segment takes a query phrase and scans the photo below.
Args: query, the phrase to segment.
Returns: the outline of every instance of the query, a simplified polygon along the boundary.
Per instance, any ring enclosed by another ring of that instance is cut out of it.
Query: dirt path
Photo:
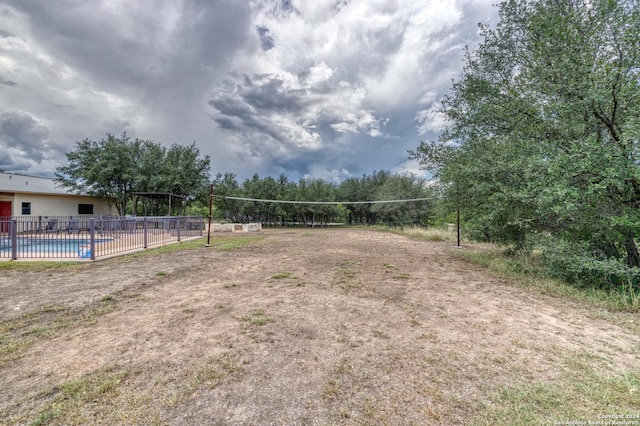
[[[556,378],[568,356],[589,354],[595,368],[618,373],[639,366],[638,336],[605,321],[589,318],[585,309],[509,286],[456,259],[448,244],[416,242],[397,235],[363,230],[264,231],[267,237],[255,245],[224,252],[207,249],[100,262],[75,271],[27,272],[0,271],[0,320],[14,320],[26,312],[52,305],[78,309],[107,300],[115,309],[84,324],[68,328],[29,347],[22,356],[1,368],[0,406],[10,423],[33,413],[55,399],[63,383],[92,374],[121,374],[117,392],[109,392],[94,408],[104,423],[187,424],[467,424],[490,393],[502,385]]]

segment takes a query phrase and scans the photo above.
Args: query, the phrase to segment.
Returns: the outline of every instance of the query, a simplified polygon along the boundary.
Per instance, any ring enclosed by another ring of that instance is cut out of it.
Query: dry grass
[[[519,259],[505,255],[502,248],[488,244],[483,244],[474,249],[469,249],[455,252],[456,255],[469,262],[485,268],[497,276],[507,279],[514,285],[527,288],[540,293],[568,299],[589,306],[594,313],[607,312],[611,314],[626,313],[636,314],[640,312],[640,292],[632,288],[614,292],[589,287],[583,288],[571,285],[561,281],[543,276],[535,271],[535,265],[530,265],[529,262],[535,262],[535,259]],[[636,330],[640,331],[640,321],[636,321]],[[615,318],[615,314],[609,318]],[[628,318],[625,323],[629,324]]]
[[[636,423],[618,423],[622,424],[637,424],[640,419],[640,369],[619,375],[612,375],[596,370],[593,366],[592,356],[588,353],[561,355],[562,375],[557,381],[546,381],[523,382],[515,385],[502,387],[490,397],[490,401],[482,406],[480,415],[476,418],[475,423],[483,425],[512,425],[516,426],[558,424],[595,424],[615,424],[613,423],[595,423],[603,420],[603,415],[619,415],[618,421],[635,421]]]
[[[382,230],[388,231],[399,234],[418,241],[443,242],[452,242],[456,241],[457,237],[456,231],[447,229],[432,227],[427,228],[416,226],[406,226],[399,228],[382,228]]]
[[[116,309],[116,302],[113,296],[107,295],[89,306],[81,309],[73,309],[57,306],[48,306],[28,312],[13,320],[0,323],[0,368],[4,367],[9,362],[20,358],[27,349],[41,340],[54,338],[67,328],[93,325],[97,318],[111,312]]]
[[[363,287],[363,283],[357,276],[361,273],[357,268],[361,264],[356,261],[346,261],[339,268],[334,271],[334,280],[337,286],[347,293]]]
[[[377,234],[357,251],[352,245],[345,256],[344,239],[337,237],[325,253],[328,237],[315,232],[303,242],[310,255],[304,259],[302,247],[290,248],[301,233],[275,240],[281,244],[245,246],[236,254],[203,248],[181,259],[183,269],[170,269],[168,263],[176,256],[159,257],[153,267],[141,260],[130,264],[147,270],[146,283],[126,293],[99,294],[81,309],[50,305],[0,323],[1,372],[8,377],[29,377],[29,381],[42,380],[29,393],[18,387],[0,410],[0,423],[10,425],[143,424],[282,424],[431,424],[532,425],[568,421],[595,421],[603,414],[635,415],[640,405],[640,370],[630,370],[613,362],[616,348],[607,346],[611,355],[597,353],[592,342],[578,341],[570,326],[579,321],[615,344],[637,337],[638,332],[618,329],[609,322],[584,317],[571,293],[552,293],[558,300],[536,297],[534,284],[513,284],[506,274],[497,279],[452,257],[469,255],[469,250],[446,250],[447,245],[425,244],[386,234]],[[84,370],[77,370],[68,358],[42,348],[64,349],[74,339],[94,345],[109,337],[98,353],[79,355]],[[533,323],[553,332],[509,334],[515,329],[501,326],[506,319],[521,328],[533,314],[521,312],[530,306],[544,313]],[[53,379],[35,367],[41,361],[72,373]],[[148,321],[134,337],[127,326],[133,319]],[[579,351],[552,342],[560,342],[563,333]],[[304,276],[305,288],[290,285],[298,280],[292,271]],[[625,357],[637,360],[640,344],[634,352],[625,347]],[[566,328],[545,328],[544,317]],[[121,273],[121,263],[113,261],[113,274]],[[77,272],[71,271],[62,278],[73,280]],[[278,256],[292,263],[273,262]],[[277,283],[274,290],[264,281]],[[551,315],[560,308],[562,316]],[[484,314],[494,308],[494,316]]]

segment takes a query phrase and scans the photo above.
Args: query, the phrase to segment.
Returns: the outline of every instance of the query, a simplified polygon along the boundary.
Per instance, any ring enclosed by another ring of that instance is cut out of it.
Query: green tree
[[[136,177],[136,192],[149,193],[153,193],[164,192],[162,180],[158,171],[163,169],[166,153],[166,149],[163,147],[150,141],[142,141],[136,140],[133,147],[134,153],[134,158],[137,158]],[[142,202],[144,212],[158,212],[160,209],[160,202],[167,202],[164,198],[159,198],[141,197],[137,195],[132,195],[134,206],[134,214],[136,211],[139,203]]]
[[[110,204],[115,206],[119,214],[125,214],[129,200],[136,183],[136,167],[133,141],[124,133],[119,137],[109,134],[98,142],[87,139],[76,143],[75,150],[66,154],[68,164],[57,168],[55,173],[57,182],[62,186],[76,193],[85,193],[92,196],[106,198]]]
[[[230,196],[238,197],[242,195],[240,191],[240,186],[238,183],[236,175],[232,173],[217,173],[213,181],[213,189],[214,195],[213,202],[215,207],[218,212],[222,212],[224,219],[229,222],[239,221],[241,202],[237,200],[229,200],[223,197]]]
[[[423,201],[412,201],[414,202],[392,203],[385,203],[373,204],[371,208],[372,212],[376,213],[383,222],[402,225],[421,223],[426,225],[430,206],[429,202]],[[421,179],[414,175],[403,176],[398,174],[387,177],[382,185],[377,188],[373,200],[389,200],[406,199],[429,198],[429,192],[425,180]]]
[[[174,144],[167,150],[163,165],[159,173],[160,188],[164,192],[168,192],[181,197],[187,203],[197,199],[203,202],[208,199],[209,191],[210,158],[206,155],[202,158],[199,151],[194,142],[186,146]]]
[[[441,110],[450,124],[437,141],[423,142],[410,156],[417,159],[439,179],[449,202],[461,205],[475,232],[489,238],[523,247],[532,236],[547,236],[576,243],[575,247],[613,259],[623,256],[629,267],[640,267],[640,259],[635,239],[640,231],[640,172],[638,165],[640,136],[640,62],[640,7],[635,0],[546,0],[524,1],[509,0],[500,4],[500,22],[495,29],[481,27],[483,41],[475,51],[467,53],[464,71],[445,99]]]
[[[201,157],[194,143],[188,146],[173,145],[168,149],[148,140],[132,139],[124,133],[119,137],[109,134],[99,141],[84,140],[76,143],[74,150],[66,154],[68,164],[57,168],[55,173],[57,182],[63,187],[77,193],[85,193],[92,196],[105,198],[116,207],[118,214],[123,215],[128,213],[129,200],[138,203],[134,196],[135,192],[170,192],[187,201],[198,199],[205,200],[208,195],[208,188],[210,161],[208,156]]]

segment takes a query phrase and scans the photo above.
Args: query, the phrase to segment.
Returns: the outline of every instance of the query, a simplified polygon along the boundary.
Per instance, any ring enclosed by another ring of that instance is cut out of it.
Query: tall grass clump
[[[445,242],[451,242],[456,240],[456,232],[443,227],[423,227],[412,225],[411,226],[395,227],[384,227],[383,230],[388,231],[402,235],[414,240],[424,241]]]
[[[516,253],[494,245],[488,245],[478,249],[455,252],[466,260],[489,270],[495,274],[507,279],[514,284],[536,289],[542,293],[575,300],[596,308],[614,312],[640,312],[640,289],[637,284],[637,275],[640,271],[628,268],[623,264],[617,263],[612,260],[599,260],[580,258],[571,258],[569,252],[558,253],[539,249]]]

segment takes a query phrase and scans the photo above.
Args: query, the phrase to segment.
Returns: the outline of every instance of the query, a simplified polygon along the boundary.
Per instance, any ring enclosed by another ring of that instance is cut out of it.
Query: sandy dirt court
[[[36,317],[35,325],[47,330],[29,344],[1,364],[0,424],[82,423],[195,425],[200,424],[472,424],[491,403],[490,396],[502,387],[525,382],[552,381],[559,377],[569,357],[586,355],[598,371],[616,374],[640,366],[638,335],[632,330],[593,316],[585,307],[504,283],[460,259],[451,243],[413,241],[397,234],[355,229],[331,230],[263,230],[263,240],[225,252],[214,247],[102,261],[73,268],[38,271],[0,270],[0,321],[7,328]],[[74,410],[78,418],[57,418],[62,406],[69,408],[72,383],[100,383]]]

